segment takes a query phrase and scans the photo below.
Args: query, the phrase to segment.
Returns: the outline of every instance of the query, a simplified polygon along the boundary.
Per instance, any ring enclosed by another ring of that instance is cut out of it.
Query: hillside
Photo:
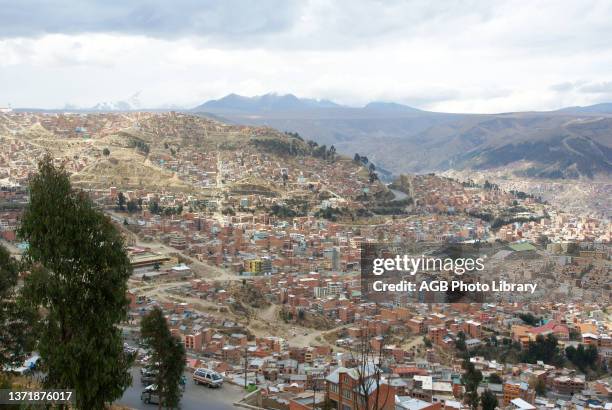
[[[609,175],[612,171],[612,118],[590,118],[581,119],[565,116],[547,116],[535,114],[472,117],[454,123],[434,126],[423,132],[408,138],[393,138],[390,150],[404,152],[412,161],[411,165],[419,171],[458,169],[493,169],[499,167],[511,167],[516,170],[516,175],[551,178],[577,178],[581,176],[592,177],[597,174]],[[395,169],[401,168],[401,158],[390,155],[388,159],[394,162],[388,167]],[[387,155],[380,147],[378,155]]]
[[[230,194],[243,195],[256,194],[262,198],[257,207],[268,208],[273,204],[264,198],[280,198],[277,212],[298,215],[311,207],[320,204],[322,198],[334,198],[333,202],[343,205],[362,195],[365,190],[374,194],[388,192],[386,187],[370,175],[364,165],[336,153],[334,149],[303,138],[296,134],[283,133],[269,127],[235,126],[193,115],[178,113],[136,113],[44,114],[36,113],[0,114],[0,140],[9,151],[0,153],[0,179],[10,176],[13,183],[25,184],[29,174],[36,168],[36,161],[47,151],[59,162],[63,163],[75,185],[96,189],[107,189],[113,186],[123,189],[172,193],[180,191],[216,201],[220,197]],[[347,185],[345,180],[351,180],[353,184]]]
[[[134,113],[59,114],[18,114],[0,115],[0,124],[6,127],[0,134],[0,180],[7,180],[10,185],[24,185],[46,151],[65,167],[76,186],[92,190],[109,208],[118,206],[106,195],[110,192],[122,192],[131,200],[133,208],[146,203],[152,213],[170,216],[189,208],[219,215],[264,215],[281,219],[312,217],[347,224],[382,224],[395,217],[408,217],[416,212],[474,213],[472,198],[490,197],[484,202],[495,205],[490,209],[479,205],[476,215],[484,220],[512,219],[511,214],[500,212],[508,207],[514,208],[515,196],[468,184],[433,175],[403,176],[388,187],[381,181],[379,166],[364,156],[350,158],[340,155],[333,148],[305,139],[296,133],[285,133],[266,127],[230,125],[193,115],[178,113]],[[599,145],[585,146],[581,139],[568,137],[560,143],[571,153],[586,149],[599,149]],[[593,123],[589,138],[597,139],[602,128]],[[470,160],[488,166],[485,154]],[[494,129],[499,123],[494,121],[488,126]],[[532,212],[540,211],[537,204]],[[175,198],[184,198],[178,204]]]
[[[235,123],[270,126],[278,129],[296,132],[321,144],[333,145],[342,153],[351,156],[356,152],[367,157],[378,165],[395,173],[442,171],[453,169],[492,169],[498,167],[511,167],[519,175],[553,178],[572,178],[608,175],[612,172],[612,116],[607,103],[588,107],[572,107],[552,112],[537,112],[482,115],[438,113],[423,111],[399,104],[379,102],[371,103],[361,108],[316,103],[291,96],[269,95],[253,98],[232,95],[220,100],[212,101],[198,107],[193,111],[219,116]]]

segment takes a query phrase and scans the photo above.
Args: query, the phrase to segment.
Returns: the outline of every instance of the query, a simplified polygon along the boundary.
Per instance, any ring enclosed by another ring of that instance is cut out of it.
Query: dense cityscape
[[[126,1],[0,1],[0,409],[135,410],[612,410],[612,76],[612,1],[378,0],[146,0]]]
[[[136,365],[147,366],[148,354],[138,344],[141,320],[156,306],[162,310],[171,332],[186,347],[188,372],[206,368],[222,376],[228,385],[253,386],[250,394],[236,395],[232,400],[246,405],[280,409],[363,408],[368,401],[392,397],[378,408],[434,409],[466,407],[465,362],[483,377],[477,391],[492,393],[502,408],[594,408],[612,396],[608,369],[612,358],[610,310],[610,219],[587,208],[581,213],[570,212],[524,191],[506,190],[487,180],[483,183],[434,175],[402,175],[387,185],[377,177],[376,166],[358,154],[352,159],[296,135],[258,127],[233,126],[187,114],[36,114],[7,112],[0,116],[2,150],[0,154],[1,197],[0,228],[1,243],[18,257],[28,246],[17,233],[28,199],[27,185],[43,153],[50,152],[55,165],[64,167],[76,187],[85,191],[121,232],[133,271],[128,281],[129,317],[121,326],[126,348],[137,353]],[[401,303],[380,305],[362,300],[360,276],[361,244],[398,241],[477,242],[498,244],[497,264],[541,284],[545,293],[558,292],[553,300],[544,302],[541,295],[515,303]],[[583,364],[568,352],[586,349],[594,354]],[[554,352],[540,353],[538,345],[553,336]],[[355,386],[378,377],[366,396]],[[365,353],[368,376],[358,370]]]

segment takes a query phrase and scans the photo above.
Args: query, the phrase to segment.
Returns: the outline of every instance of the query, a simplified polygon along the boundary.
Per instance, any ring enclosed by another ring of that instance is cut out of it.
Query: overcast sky
[[[429,110],[460,112],[497,112],[548,109],[612,101],[612,1],[606,1],[474,1],[385,1],[197,0],[130,1],[0,0],[0,106],[61,108],[68,104],[85,107],[104,101],[126,100],[136,93],[142,107],[178,106],[190,107],[232,92],[250,96],[269,92],[292,93],[300,97],[325,98],[357,107],[371,101],[394,101]]]

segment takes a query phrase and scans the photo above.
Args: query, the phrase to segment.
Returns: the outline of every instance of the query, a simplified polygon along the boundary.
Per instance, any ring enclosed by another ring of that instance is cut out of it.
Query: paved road
[[[213,410],[218,410],[237,409],[232,404],[242,398],[244,394],[242,388],[226,383],[219,389],[212,389],[202,386],[194,384],[191,378],[191,373],[185,373],[188,382],[180,404],[182,410],[198,410],[202,409]],[[125,392],[123,397],[116,403],[136,409],[149,410],[153,410],[157,409],[157,405],[147,405],[142,402],[140,398],[140,394],[144,388],[141,384],[139,368],[135,367],[131,370],[133,380],[131,385]]]

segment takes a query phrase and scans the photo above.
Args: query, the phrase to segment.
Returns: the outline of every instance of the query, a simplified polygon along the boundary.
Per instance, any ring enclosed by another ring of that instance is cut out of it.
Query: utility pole
[[[318,388],[318,383],[319,381],[323,381],[323,387],[320,392],[325,392],[325,373],[320,371],[319,369],[316,369],[316,371],[313,371],[313,398],[312,409],[315,410],[316,406],[316,394],[319,389]],[[323,399],[326,400],[326,393],[323,394]]]
[[[315,377],[315,373],[313,371],[313,396],[312,409],[315,410],[316,398],[317,380]]]
[[[247,379],[248,361],[248,345],[245,345],[245,357],[244,362],[245,360],[244,367],[244,385],[245,391],[247,388]]]

